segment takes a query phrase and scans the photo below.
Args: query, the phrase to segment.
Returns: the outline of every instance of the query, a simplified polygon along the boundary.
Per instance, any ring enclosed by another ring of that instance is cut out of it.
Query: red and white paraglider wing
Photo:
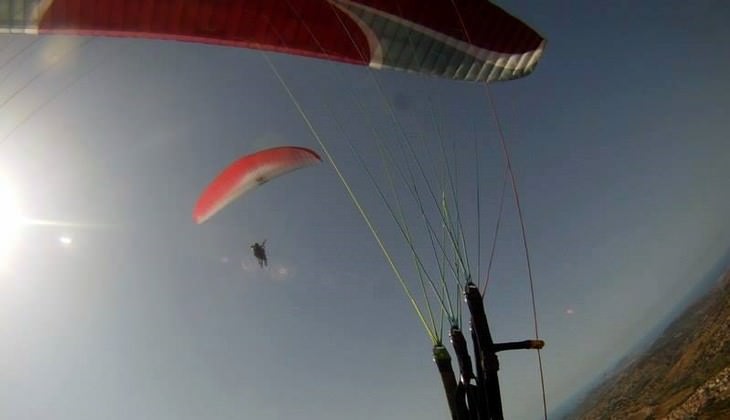
[[[543,52],[546,41],[535,30],[487,0],[242,0],[0,0],[0,32],[134,37],[196,42],[258,49],[319,58],[379,68],[387,68],[459,80],[487,82],[520,78],[532,73]]]
[[[275,178],[298,169],[320,163],[321,159],[318,154],[309,149],[298,147],[278,147],[260,151],[243,157],[235,161],[222,171],[205,189],[196,203],[193,213],[193,218],[197,224],[203,223],[230,203],[253,189]]]

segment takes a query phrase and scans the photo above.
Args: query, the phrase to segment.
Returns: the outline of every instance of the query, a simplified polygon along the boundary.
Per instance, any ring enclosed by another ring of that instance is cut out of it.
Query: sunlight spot
[[[60,236],[58,239],[62,246],[67,247],[71,245],[73,241],[73,239],[69,236]]]
[[[572,308],[568,308],[565,310],[565,314],[568,315],[573,315],[575,312]]]

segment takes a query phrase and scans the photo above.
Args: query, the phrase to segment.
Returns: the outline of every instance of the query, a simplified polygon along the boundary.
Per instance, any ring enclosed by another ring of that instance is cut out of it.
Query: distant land
[[[566,420],[581,419],[708,419],[730,419],[730,270],[726,270],[717,283],[710,291],[692,304],[671,323],[647,349],[621,362],[621,367],[583,397],[569,413],[561,417]]]

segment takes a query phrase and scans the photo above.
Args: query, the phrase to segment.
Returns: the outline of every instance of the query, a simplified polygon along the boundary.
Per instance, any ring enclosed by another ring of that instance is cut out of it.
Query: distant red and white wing
[[[193,213],[193,218],[197,224],[203,223],[230,203],[253,189],[275,178],[298,169],[317,164],[321,162],[319,155],[312,150],[300,147],[278,147],[260,151],[243,157],[232,163],[219,174],[205,189],[196,203]]]

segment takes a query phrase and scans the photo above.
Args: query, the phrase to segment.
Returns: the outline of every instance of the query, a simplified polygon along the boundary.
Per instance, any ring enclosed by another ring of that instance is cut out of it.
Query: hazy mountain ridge
[[[730,271],[726,271],[716,286],[707,294],[691,305],[674,321],[669,325],[655,342],[643,353],[635,357],[613,376],[590,392],[565,419],[657,419],[661,418],[674,419],[691,418],[702,419],[730,418],[730,327]]]

